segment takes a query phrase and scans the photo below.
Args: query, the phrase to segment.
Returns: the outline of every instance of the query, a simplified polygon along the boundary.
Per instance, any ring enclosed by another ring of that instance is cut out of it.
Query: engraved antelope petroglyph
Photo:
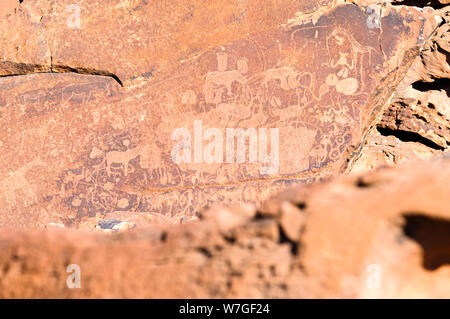
[[[149,145],[144,145],[143,147],[139,147],[131,148],[123,152],[119,151],[110,151],[106,153],[103,163],[106,165],[106,170],[109,177],[111,174],[111,164],[118,164],[123,166],[125,176],[129,175],[128,174],[128,163],[139,156],[140,156],[140,163],[139,163],[142,168],[150,168],[151,164],[155,164],[160,162],[162,156],[160,150],[155,148],[152,152]]]
[[[33,204],[37,202],[37,196],[34,189],[31,186],[25,176],[30,169],[35,166],[46,166],[46,164],[38,158],[28,163],[14,172],[10,172],[9,176],[1,181],[0,182],[0,194],[3,195],[7,202],[13,206],[15,206],[17,202],[16,199],[16,191],[21,190],[24,194],[23,198],[25,207]]]
[[[114,90],[111,84],[107,82],[103,81],[97,82],[91,82],[79,84],[75,84],[69,85],[61,89],[61,105],[67,106],[71,103],[82,104],[86,103],[95,97],[95,92],[102,92],[105,96],[109,96],[114,95]]]
[[[129,175],[128,174],[128,165],[130,161],[134,159],[138,156],[141,155],[142,149],[141,149],[137,147],[123,152],[117,151],[113,151],[107,152],[105,158],[106,170],[109,177],[111,174],[111,165],[114,164],[119,164],[123,166],[125,176]]]

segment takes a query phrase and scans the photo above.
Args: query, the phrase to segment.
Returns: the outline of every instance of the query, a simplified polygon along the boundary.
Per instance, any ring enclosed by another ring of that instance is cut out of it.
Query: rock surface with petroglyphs
[[[84,1],[81,5],[81,26],[66,25],[66,1],[51,1],[46,4],[37,1],[26,1],[3,21],[0,35],[4,44],[0,84],[0,148],[1,226],[17,227],[44,226],[50,223],[77,226],[87,218],[98,218],[114,212],[161,214],[174,219],[189,216],[217,202],[257,204],[272,193],[292,184],[308,183],[343,172],[382,113],[392,94],[431,33],[441,20],[431,8],[408,8],[400,6],[365,4],[358,5],[323,1],[298,11],[298,1],[289,1],[278,7],[276,1],[234,2],[223,12],[219,3],[201,6],[195,0],[166,6],[159,2],[113,0],[105,2]],[[20,43],[19,39],[5,40],[17,21],[31,36],[30,42]],[[207,27],[198,21],[211,14]],[[267,4],[262,11],[254,9],[257,4]],[[249,27],[258,19],[268,22]],[[127,18],[123,28],[114,28]]]
[[[0,298],[54,297],[139,298],[319,298],[438,298],[450,296],[450,218],[448,206],[450,125],[449,96],[450,17],[449,0],[171,0],[57,0],[2,1],[0,8]],[[82,270],[82,289],[69,289],[66,281],[69,264]]]
[[[25,0],[16,10],[16,14],[9,14],[8,18],[0,22],[0,37],[10,38],[14,35],[13,40],[3,42],[1,61],[9,66],[2,69],[3,74],[27,74],[36,71],[72,72],[113,76],[120,81],[128,84],[136,80],[146,81],[150,77],[163,72],[181,60],[200,54],[209,49],[234,41],[250,34],[269,30],[283,23],[297,12],[312,12],[320,8],[331,5],[332,0],[289,0],[259,0],[255,1],[225,0],[174,0],[170,1],[162,0],[151,1],[145,0],[109,0],[105,1],[83,0]],[[22,35],[11,32],[18,27]]]
[[[435,12],[441,17],[442,21],[434,34],[424,47],[420,55],[416,59],[405,77],[399,85],[390,104],[376,125],[376,129],[369,133],[365,144],[359,158],[349,171],[363,171],[386,165],[391,165],[414,160],[430,158],[449,149],[450,145],[450,20],[450,7],[445,7]]]
[[[0,298],[249,298],[448,298],[450,291],[450,213],[448,207],[448,195],[450,191],[450,159],[448,155],[429,162],[399,166],[362,175],[346,176],[330,182],[292,188],[268,200],[259,211],[248,208],[216,208],[202,213],[200,221],[182,226],[159,225],[141,230],[133,229],[126,233],[112,234],[49,230],[45,232],[0,232]],[[68,289],[64,285],[68,263],[76,263],[81,269],[81,289]]]

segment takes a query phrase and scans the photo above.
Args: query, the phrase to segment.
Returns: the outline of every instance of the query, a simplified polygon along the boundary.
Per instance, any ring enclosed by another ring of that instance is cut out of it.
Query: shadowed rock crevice
[[[430,271],[436,270],[443,266],[450,265],[450,220],[429,217],[429,216],[418,214],[407,214],[405,217],[404,234],[414,240],[423,248],[423,264],[424,268]]]
[[[420,7],[422,8],[428,6],[432,7],[435,9],[440,9],[448,5],[448,1],[446,4],[446,0],[402,0],[398,1],[393,1],[392,4],[395,5],[400,5],[411,6]]]
[[[278,226],[279,230],[279,244],[289,244],[290,246],[290,250],[292,254],[292,255],[297,256],[299,253],[299,245],[300,245],[298,241],[291,240],[287,235],[282,227],[280,225]]]
[[[377,131],[383,136],[394,136],[403,142],[414,142],[419,143],[436,150],[444,150],[446,149],[442,147],[430,140],[426,138],[415,132],[407,131],[396,129],[392,129],[378,126]]]
[[[432,91],[432,90],[439,91],[445,91],[448,97],[449,96],[450,98],[450,78],[437,78],[439,79],[434,79],[434,81],[432,82],[418,81],[412,84],[412,87],[416,90],[423,92]]]
[[[33,74],[52,73],[72,73],[84,75],[111,77],[113,79],[123,88],[123,84],[118,76],[110,72],[102,70],[98,70],[90,68],[80,67],[74,67],[62,65],[54,65],[51,63],[47,65],[20,63],[9,61],[2,61],[0,64],[0,77],[4,77],[21,76]]]
[[[60,65],[52,65],[52,73],[75,73],[85,75],[90,75],[101,76],[110,77],[114,79],[122,88],[123,84],[119,77],[116,75],[107,71],[91,69],[89,68],[80,67],[76,68],[68,66]]]

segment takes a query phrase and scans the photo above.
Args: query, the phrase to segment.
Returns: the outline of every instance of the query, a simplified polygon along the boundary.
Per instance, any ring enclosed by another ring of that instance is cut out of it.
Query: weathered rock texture
[[[4,17],[12,12],[19,6],[20,2],[16,0],[2,0],[0,4],[0,18],[4,18]]]
[[[113,76],[126,84],[138,78],[145,79],[170,69],[182,59],[203,53],[209,49],[228,43],[246,36],[250,33],[262,32],[273,28],[284,22],[298,11],[311,12],[331,3],[331,0],[293,1],[269,0],[246,1],[212,0],[169,1],[161,0],[152,1],[140,0],[114,0],[100,1],[86,0],[80,3],[69,0],[26,0],[21,5],[17,13],[1,23],[1,33],[10,40],[2,43],[3,53],[1,59],[10,66],[2,70],[2,74],[27,74],[41,70],[59,72],[72,72]],[[17,28],[24,31],[11,42],[10,33]]]
[[[446,7],[437,12],[443,19],[436,32],[427,43],[419,56],[396,91],[391,104],[376,125],[376,130],[369,134],[365,145],[359,159],[351,170],[356,171],[371,169],[378,166],[393,164],[420,159],[426,159],[449,149],[450,141],[450,8]]]
[[[70,1],[30,1],[22,2],[20,7],[1,21],[0,88],[0,191],[0,226],[42,227],[51,223],[77,226],[83,219],[120,211],[154,213],[175,217],[188,216],[213,203],[255,203],[287,185],[311,182],[343,172],[349,161],[356,157],[368,130],[375,125],[395,89],[439,22],[432,8],[419,9],[386,4],[382,6],[363,1],[358,5],[335,1],[304,2],[300,1],[233,1],[224,7],[222,2],[187,1],[86,1],[81,5],[79,30],[73,16],[78,11],[68,6]],[[247,150],[239,164],[231,146],[231,164],[226,155],[226,128],[255,129],[255,138],[244,142]],[[184,163],[174,162],[173,155],[188,154]],[[267,153],[273,158],[266,161],[264,137],[267,136]],[[215,161],[210,164],[204,154],[211,154]],[[256,148],[252,158],[249,151],[251,144]],[[179,128],[187,135],[182,143]]]
[[[0,237],[0,297],[56,297],[60,298],[81,297],[148,297],[153,298],[270,297],[437,298],[450,296],[450,215],[448,196],[450,192],[450,158],[439,158],[432,161],[386,169],[360,176],[343,177],[328,183],[297,187],[284,192],[267,201],[260,211],[250,209],[216,208],[202,213],[201,221],[178,227],[161,226],[114,235],[102,235],[80,232],[49,231],[44,233],[22,232],[1,232]],[[81,289],[68,289],[66,284],[68,264],[78,264],[81,268]]]
[[[51,1],[2,2],[0,20],[0,227],[11,229],[0,233],[0,298],[133,297],[161,298],[258,297],[450,297],[450,211],[448,207],[450,161],[446,152],[450,144],[449,62],[450,42],[448,0],[419,1],[271,0],[84,1],[75,6],[71,0]],[[236,148],[245,149],[243,162],[227,159],[227,128],[255,129],[256,136]],[[66,284],[68,264],[81,265],[82,289],[69,289]],[[446,154],[433,160],[357,175],[361,171],[392,164],[434,157]],[[271,194],[289,185],[299,185],[255,206]],[[313,183],[346,172],[354,174],[324,183]]]

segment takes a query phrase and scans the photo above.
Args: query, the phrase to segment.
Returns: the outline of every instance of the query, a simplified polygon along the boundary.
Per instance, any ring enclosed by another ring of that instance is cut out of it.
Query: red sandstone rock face
[[[7,41],[1,69],[4,75],[31,73],[39,71],[70,72],[7,77],[0,80],[1,151],[0,161],[6,164],[0,169],[3,211],[0,217],[0,225],[9,227],[42,226],[52,223],[76,226],[82,219],[120,211],[155,213],[177,217],[192,215],[213,203],[257,202],[286,185],[310,182],[342,172],[355,154],[369,127],[373,126],[385,104],[438,21],[431,9],[420,10],[397,7],[342,5],[321,8],[311,15],[290,13],[296,1],[284,7],[293,19],[286,19],[283,11],[245,12],[244,26],[222,37],[219,31],[209,31],[200,38],[206,42],[192,49],[186,48],[186,30],[192,33],[206,29],[195,21],[198,8],[200,16],[217,11],[216,5],[197,7],[196,1],[175,5],[184,18],[193,15],[193,20],[183,20],[168,7],[164,7],[162,17],[155,21],[151,12],[161,12],[159,3],[132,6],[116,1],[94,5],[83,17],[83,29],[64,28],[64,1],[40,6],[38,1],[26,1],[14,18],[33,34],[30,44],[13,46],[20,40]],[[226,128],[255,129],[255,138],[245,144],[247,150],[254,144],[254,158],[249,151],[243,153],[243,163],[237,163],[236,153],[227,164]],[[275,17],[276,24],[260,25],[248,36],[245,26],[260,17]],[[154,32],[162,32],[159,23],[171,28],[164,34],[174,41],[162,40]],[[212,15],[209,27],[221,23],[223,15]],[[109,24],[126,24],[124,28],[101,28]],[[184,163],[173,159],[185,154]],[[177,18],[171,25],[165,15]],[[237,19],[226,23],[232,29]],[[265,148],[270,158],[266,161],[263,155]],[[267,146],[264,142],[264,130],[267,129]],[[208,146],[213,135],[216,144]],[[209,153],[214,163],[207,162]],[[270,165],[275,170],[263,170]],[[195,36],[192,45],[200,40]]]
[[[450,35],[449,29],[450,13],[448,6],[437,12],[444,20],[424,47],[420,55],[413,64],[406,76],[399,85],[394,95],[391,103],[376,126],[376,130],[368,134],[367,141],[355,165],[350,167],[350,171],[362,171],[383,165],[388,165],[417,160],[430,158],[448,149],[450,144],[450,80],[449,47]]]
[[[449,148],[449,13],[446,0],[418,1],[352,1],[352,5],[343,0],[299,1],[258,0],[246,1],[83,1],[77,8],[70,0],[54,1],[25,0],[22,4],[1,2],[0,17],[0,156],[0,226],[14,229],[0,232],[0,298],[88,297],[209,298],[339,297],[368,298],[448,297],[450,293],[450,217],[448,207],[449,156],[361,175],[354,174],[384,165],[434,157]],[[246,142],[243,163],[226,163],[226,128],[256,128],[255,163],[251,163],[250,142]],[[261,130],[267,129],[268,156],[278,127],[279,161],[274,173],[260,169],[277,163],[272,155],[266,163],[261,160]],[[81,265],[82,289],[67,289],[67,265]],[[292,184],[301,184],[267,200],[263,205],[254,205],[276,191]],[[312,183],[345,171],[353,174],[326,183]],[[207,163],[208,154],[216,155],[221,148],[223,163]],[[190,163],[174,161],[186,153]],[[30,232],[29,228],[46,228],[45,232]],[[214,134],[217,148],[208,147]],[[91,232],[72,231],[68,226]],[[191,138],[181,143],[181,134]]]
[[[15,0],[5,0],[0,3],[0,18],[4,18],[4,17],[12,12],[19,6],[19,2]]]
[[[260,211],[219,207],[202,213],[201,221],[183,226],[171,227],[165,225],[108,236],[90,233],[52,230],[44,233],[22,232],[1,232],[0,237],[0,297],[5,298],[81,298],[105,297],[116,298],[281,298],[440,298],[450,296],[450,252],[449,247],[450,213],[448,207],[450,168],[450,158],[438,158],[433,161],[381,170],[360,176],[342,177],[329,183],[295,187],[268,200]],[[81,270],[81,289],[68,289],[66,267],[70,264],[78,264]]]
[[[3,47],[7,54],[2,54],[2,60],[11,62],[11,67],[3,72],[10,74],[28,74],[36,64],[43,69],[61,72],[76,71],[82,73],[115,75],[124,83],[139,79],[144,80],[151,75],[162,73],[181,59],[205,52],[207,50],[243,37],[250,33],[255,33],[269,30],[283,23],[297,11],[310,12],[329,4],[331,0],[319,1],[315,0],[306,2],[298,0],[284,1],[256,0],[258,1],[216,0],[166,1],[160,0],[151,2],[144,0],[121,1],[117,0],[99,1],[86,0],[80,3],[67,0],[50,1],[28,0],[21,4],[19,14],[2,23],[2,32],[9,36],[9,31],[19,25],[21,29],[28,28],[29,35],[23,34],[14,41],[7,41]],[[25,44],[19,39],[27,39],[37,42],[39,46],[32,47],[29,42]],[[17,58],[18,53],[26,56]]]

